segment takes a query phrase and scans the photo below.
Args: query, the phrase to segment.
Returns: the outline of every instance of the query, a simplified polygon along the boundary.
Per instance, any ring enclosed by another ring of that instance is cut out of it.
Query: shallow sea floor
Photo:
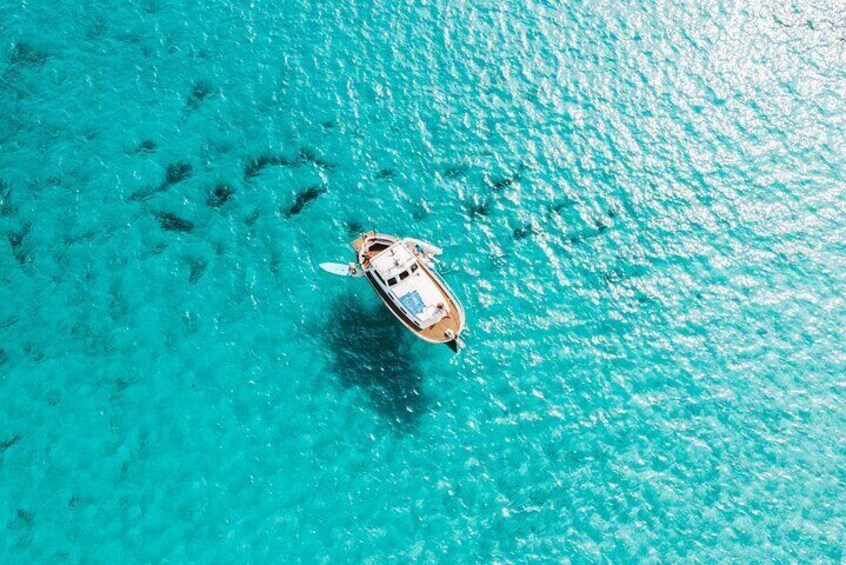
[[[846,313],[846,8],[842,2],[588,2],[423,0],[402,2],[136,0],[128,2],[7,1],[0,6],[0,557],[3,563],[356,562],[843,562],[846,542]],[[319,261],[350,260],[349,240],[368,228],[428,239],[445,248],[442,272],[466,307],[471,333],[462,355],[417,341],[394,321],[363,281],[335,279],[316,268]]]

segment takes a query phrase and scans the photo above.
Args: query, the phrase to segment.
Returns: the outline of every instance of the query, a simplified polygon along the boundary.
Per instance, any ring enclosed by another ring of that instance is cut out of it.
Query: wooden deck
[[[447,301],[448,315],[432,326],[425,328],[419,328],[398,308],[374,279],[371,273],[365,273],[365,277],[384,303],[407,328],[427,341],[439,343],[445,343],[453,341],[445,335],[449,329],[455,336],[459,335],[462,325],[461,318],[463,314],[461,308],[452,298],[451,294],[443,285],[437,276],[432,273],[430,269],[418,261],[421,268],[435,283]],[[365,237],[372,236],[374,231],[361,236],[352,243],[357,254],[363,244]]]
[[[446,298],[449,312],[447,316],[432,326],[426,329],[412,328],[417,332],[427,339],[440,342],[452,341],[444,335],[447,331],[451,329],[454,336],[458,336],[460,332],[462,323],[460,318],[462,315],[462,310],[453,300],[451,294],[431,272],[426,266],[420,263],[421,267],[435,282]]]
[[[367,237],[372,237],[376,236],[376,231],[371,231],[361,235],[361,236],[351,243],[356,252],[357,256],[364,242]],[[370,257],[365,257],[361,263],[364,268],[370,268]],[[372,254],[374,257],[381,249],[376,252]],[[386,245],[385,249],[388,247]],[[368,255],[371,255],[369,252]]]
[[[447,330],[451,329],[454,335],[458,335],[461,327],[461,323],[459,319],[460,311],[458,307],[451,298],[448,292],[443,292],[449,304],[450,313],[445,317],[434,325],[427,328],[419,328],[411,321],[404,314],[393,302],[373,278],[370,273],[366,273],[365,277],[384,303],[407,328],[422,337],[428,341],[440,343],[446,343],[452,340],[445,335]],[[443,290],[439,282],[438,286]]]

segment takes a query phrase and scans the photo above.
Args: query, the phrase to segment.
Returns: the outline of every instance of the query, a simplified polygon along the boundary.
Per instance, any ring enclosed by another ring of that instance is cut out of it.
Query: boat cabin
[[[380,286],[396,301],[397,305],[417,327],[427,328],[435,324],[447,315],[446,306],[447,298],[431,278],[423,274],[418,258],[401,242],[397,242],[370,260],[372,271]]]

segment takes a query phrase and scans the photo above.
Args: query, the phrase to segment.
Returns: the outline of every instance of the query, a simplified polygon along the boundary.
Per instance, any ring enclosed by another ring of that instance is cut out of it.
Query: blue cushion
[[[398,298],[402,304],[409,312],[415,316],[423,312],[425,305],[417,289],[410,292]]]

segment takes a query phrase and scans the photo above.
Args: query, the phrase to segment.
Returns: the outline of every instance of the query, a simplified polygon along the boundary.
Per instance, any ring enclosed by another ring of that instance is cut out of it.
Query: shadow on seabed
[[[410,431],[427,407],[428,402],[421,389],[422,373],[410,357],[410,337],[402,326],[382,304],[363,305],[361,297],[346,293],[333,303],[325,338],[334,355],[333,371],[339,378],[340,385],[345,388],[358,386],[366,392],[376,410],[396,428],[402,431]]]

